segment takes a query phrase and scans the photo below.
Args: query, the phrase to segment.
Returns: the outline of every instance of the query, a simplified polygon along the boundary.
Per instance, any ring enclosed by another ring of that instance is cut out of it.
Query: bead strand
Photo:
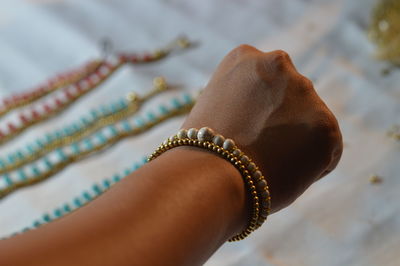
[[[153,127],[170,118],[181,115],[188,112],[194,104],[194,100],[189,94],[184,94],[182,98],[174,98],[171,102],[172,107],[170,108],[163,106],[159,108],[157,116],[153,111],[148,112],[145,116],[138,116],[131,120],[123,120],[114,125],[109,125],[96,133],[72,144],[56,150],[37,162],[19,169],[16,171],[4,174],[0,180],[4,182],[2,186],[0,182],[0,199],[8,195],[18,189],[38,183],[54,175],[66,167],[70,164],[83,159],[95,153],[103,150],[113,145],[122,139],[139,134]],[[41,148],[45,145],[39,141],[38,144]]]
[[[161,77],[154,78],[154,88],[148,93],[142,97],[137,96],[134,92],[130,93],[125,99],[121,99],[111,104],[101,106],[100,108],[91,110],[88,114],[81,117],[78,122],[75,122],[67,126],[36,141],[40,145],[28,144],[27,151],[18,150],[15,152],[8,155],[8,160],[0,157],[0,174],[6,173],[33,161],[59,147],[72,144],[72,143],[90,135],[104,127],[126,118],[134,114],[144,102],[148,100],[155,95],[166,90],[167,86],[165,80]]]
[[[135,55],[127,55],[125,54],[116,56],[114,59],[102,62],[98,69],[83,79],[69,86],[64,88],[50,99],[45,101],[38,106],[34,107],[27,111],[23,111],[18,114],[19,119],[18,123],[7,122],[7,129],[5,130],[0,128],[0,145],[5,143],[13,139],[32,126],[53,117],[66,109],[83,96],[92,91],[109,78],[114,72],[127,63],[135,64],[155,62],[167,56],[176,49],[176,45],[182,48],[190,47],[190,42],[186,39],[179,39],[165,49],[158,50],[151,54]]]
[[[0,107],[0,117],[6,114],[15,109],[29,104],[43,97],[56,90],[66,86],[69,84],[75,83],[82,79],[86,76],[93,72],[101,65],[102,61],[98,60],[92,60],[81,68],[73,70],[63,74],[59,74],[55,77],[48,80],[45,84],[33,89],[4,98]]]
[[[42,225],[58,219],[78,209],[92,201],[96,198],[102,194],[115,184],[130,174],[138,169],[147,162],[147,157],[144,157],[142,160],[133,164],[132,167],[126,169],[120,173],[116,173],[111,177],[103,179],[100,183],[94,183],[90,188],[83,191],[77,196],[65,203],[53,209],[52,211],[42,214],[40,218],[34,220],[31,225],[27,226],[18,232],[14,233],[9,236],[1,239],[3,239],[25,232],[39,227]]]
[[[267,183],[261,172],[252,160],[248,157],[240,150],[236,146],[233,140],[227,139],[220,135],[216,135],[210,128],[204,127],[199,130],[192,128],[188,130],[182,129],[175,135],[172,136],[161,144],[148,159],[150,161],[154,159],[166,151],[179,146],[193,146],[207,149],[216,153],[227,160],[237,168],[241,174],[245,184],[252,199],[252,213],[246,229],[239,234],[233,237],[228,241],[238,241],[243,239],[249,235],[252,232],[260,227],[266,220],[271,208],[271,200]]]

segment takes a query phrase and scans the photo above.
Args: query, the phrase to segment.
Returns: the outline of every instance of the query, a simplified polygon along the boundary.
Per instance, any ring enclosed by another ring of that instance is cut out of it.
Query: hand
[[[199,128],[207,126],[226,137],[234,140],[239,148],[250,156],[260,168],[268,182],[272,200],[272,211],[276,212],[290,204],[314,182],[324,176],[335,168],[341,156],[342,150],[342,139],[337,120],[315,91],[311,81],[297,72],[287,53],[283,51],[276,51],[264,53],[248,45],[241,45],[229,53],[221,62],[207,86],[199,97],[197,102],[181,128],[187,129],[192,127]]]

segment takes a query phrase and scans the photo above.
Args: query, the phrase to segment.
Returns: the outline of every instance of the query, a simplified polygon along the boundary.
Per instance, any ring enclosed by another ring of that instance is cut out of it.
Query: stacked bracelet
[[[213,130],[207,127],[204,127],[199,130],[192,128],[188,130],[182,129],[175,135],[172,136],[161,144],[148,159],[149,161],[154,159],[166,151],[175,147],[182,146],[194,146],[211,150],[227,160],[239,170],[242,176],[246,186],[252,199],[252,210],[249,222],[245,230],[228,240],[231,241],[238,241],[244,239],[252,232],[260,227],[266,220],[271,208],[271,200],[268,185],[263,175],[254,162],[239,149],[236,146],[233,140],[225,138],[219,134],[215,134]]]

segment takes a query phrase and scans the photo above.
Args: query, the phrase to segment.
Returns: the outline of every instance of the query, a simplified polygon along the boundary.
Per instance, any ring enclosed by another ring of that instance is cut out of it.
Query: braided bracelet
[[[262,225],[266,220],[271,208],[271,200],[268,185],[263,175],[254,162],[239,149],[236,146],[232,139],[226,139],[221,135],[215,134],[213,130],[207,127],[204,127],[199,130],[194,128],[188,130],[182,129],[175,135],[164,141],[153,153],[147,160],[151,161],[166,151],[179,146],[194,146],[211,150],[227,160],[239,170],[246,186],[252,199],[252,210],[250,219],[246,228],[240,233],[232,237],[229,241],[238,241],[243,239]]]

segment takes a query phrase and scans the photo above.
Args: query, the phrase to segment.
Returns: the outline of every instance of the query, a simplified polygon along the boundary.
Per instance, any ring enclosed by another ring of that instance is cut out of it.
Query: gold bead
[[[161,91],[166,90],[167,86],[167,85],[166,81],[164,77],[160,76],[161,77],[157,77],[153,79],[153,84],[154,88],[158,90],[159,91]]]
[[[383,182],[383,179],[377,175],[373,175],[369,178],[369,182],[372,184],[379,184]]]
[[[260,198],[254,184],[253,177],[249,170],[245,168],[247,168],[241,161],[236,158],[234,154],[218,146],[211,142],[207,141],[200,141],[196,139],[191,139],[186,138],[182,139],[175,139],[171,140],[165,148],[167,150],[177,146],[186,145],[196,146],[211,150],[219,154],[230,162],[239,170],[241,174],[248,192],[251,196],[252,203],[252,207],[251,216],[249,217],[248,224],[247,228],[237,235],[233,236],[229,241],[229,242],[242,240],[255,230],[265,221],[267,214],[269,214],[268,208],[266,209],[261,208],[260,206],[265,206],[270,204],[270,201],[266,204],[263,203],[265,199],[263,198],[263,202],[260,203]],[[156,157],[164,151],[160,149],[156,149],[157,153],[154,157]],[[252,170],[258,169],[254,163]]]
[[[137,101],[139,97],[138,97],[137,93],[133,92],[131,92],[127,94],[126,98],[129,102],[133,102]]]
[[[160,50],[156,50],[154,53],[154,57],[159,59],[160,58],[166,55],[167,54],[164,50],[158,49]]]
[[[190,46],[191,44],[189,40],[187,38],[183,37],[181,39],[180,37],[177,41],[177,44],[182,48],[186,48]]]

